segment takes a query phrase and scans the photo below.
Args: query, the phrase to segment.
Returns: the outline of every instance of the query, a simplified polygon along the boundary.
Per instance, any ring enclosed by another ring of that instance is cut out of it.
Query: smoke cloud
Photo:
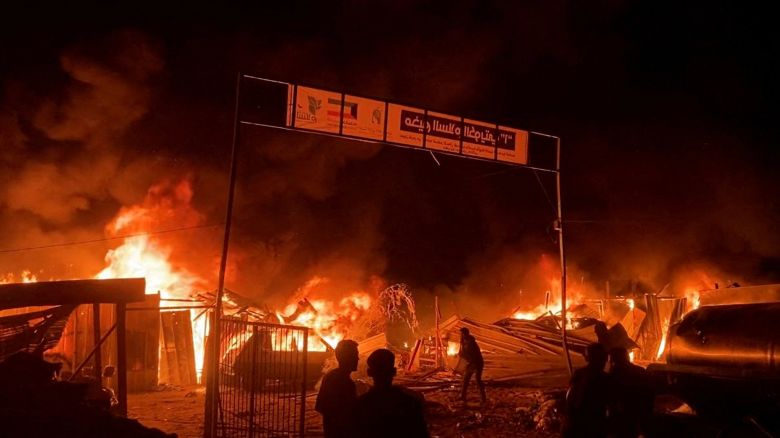
[[[771,134],[758,135],[748,97],[762,94],[746,81],[732,82],[718,65],[740,65],[739,52],[697,59],[695,72],[706,71],[710,89],[688,74],[688,65],[674,57],[657,72],[645,64],[658,52],[686,59],[698,42],[681,38],[658,41],[654,30],[636,21],[637,7],[610,1],[584,10],[564,2],[524,5],[442,6],[432,10],[405,2],[392,2],[384,15],[354,7],[338,14],[326,11],[293,26],[239,19],[232,31],[208,26],[199,32],[167,25],[146,32],[122,31],[66,45],[49,84],[17,74],[5,81],[0,124],[0,250],[105,238],[105,227],[122,208],[143,203],[149,188],[162,181],[188,180],[194,190],[186,205],[200,215],[197,223],[215,227],[159,237],[176,248],[170,256],[215,287],[225,200],[232,115],[232,81],[236,71],[255,71],[271,78],[321,85],[369,96],[380,96],[457,114],[555,133],[562,137],[564,215],[571,287],[586,294],[602,294],[609,280],[612,294],[666,290],[678,294],[693,283],[702,288],[735,281],[745,284],[778,281],[777,188],[776,158],[751,145],[774,145]],[[438,164],[424,153],[242,127],[238,187],[227,287],[262,300],[283,304],[313,277],[328,277],[314,292],[329,296],[395,282],[406,282],[415,292],[420,312],[431,315],[433,296],[439,294],[446,312],[477,313],[486,319],[505,315],[519,306],[537,307],[559,273],[555,235],[552,229],[554,189],[548,176],[438,156]],[[43,279],[90,275],[104,267],[103,255],[118,243],[108,242],[0,254],[0,272],[31,270]],[[720,85],[736,86],[727,94],[718,93]],[[376,29],[393,29],[391,37]]]

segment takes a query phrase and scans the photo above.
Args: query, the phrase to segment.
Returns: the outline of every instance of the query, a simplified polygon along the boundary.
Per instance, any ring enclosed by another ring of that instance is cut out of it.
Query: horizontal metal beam
[[[466,156],[459,154],[436,150],[387,142],[379,140],[374,140],[357,137],[348,136],[300,128],[285,127],[255,122],[244,121],[240,121],[239,124],[296,132],[319,135],[339,139],[345,141],[355,141],[374,144],[384,145],[412,150],[445,155],[506,166],[517,168],[524,168],[553,174],[557,174],[559,170],[548,169],[518,164],[471,156]],[[557,138],[549,135],[543,135],[547,137]]]

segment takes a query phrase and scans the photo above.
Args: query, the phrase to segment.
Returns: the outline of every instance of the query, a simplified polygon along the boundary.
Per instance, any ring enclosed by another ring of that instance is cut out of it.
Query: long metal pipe
[[[237,155],[237,147],[239,140],[239,119],[240,89],[242,73],[238,72],[236,83],[233,134],[231,152],[230,171],[225,218],[225,227],[218,279],[218,287],[214,313],[210,322],[210,365],[207,377],[207,386],[206,409],[204,423],[204,437],[216,437],[216,416],[218,389],[220,330],[220,320],[222,316],[222,303],[224,291],[226,268],[232,222],[232,218],[235,190]]]
[[[567,306],[566,283],[567,277],[565,251],[563,235],[562,203],[561,188],[561,164],[560,138],[556,138],[556,175],[557,219],[557,225],[561,272],[561,312],[562,320],[561,331],[563,347],[563,351],[570,376],[573,374],[572,362],[568,348],[568,341],[566,329],[567,314],[566,310]]]

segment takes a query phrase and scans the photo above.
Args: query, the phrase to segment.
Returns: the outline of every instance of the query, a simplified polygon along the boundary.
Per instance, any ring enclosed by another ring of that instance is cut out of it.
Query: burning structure
[[[539,114],[541,125],[560,126],[580,144],[564,163],[573,183],[566,191],[583,232],[574,233],[575,259],[589,279],[640,278],[651,286],[619,298],[600,299],[603,293],[572,297],[567,320],[557,317],[556,271],[534,279],[533,272],[540,253],[551,252],[546,192],[536,186],[552,185],[544,175],[513,175],[444,158],[413,157],[372,145],[353,146],[303,138],[246,133],[246,167],[239,177],[238,219],[226,284],[240,294],[227,294],[227,314],[253,322],[309,326],[307,348],[323,352],[347,335],[382,345],[392,341],[360,327],[385,285],[372,286],[375,277],[412,284],[422,326],[430,329],[434,295],[449,307],[440,329],[446,337],[451,323],[481,328],[499,363],[520,352],[560,368],[557,327],[571,325],[573,350],[598,336],[584,318],[602,320],[609,330],[620,325],[637,345],[635,360],[662,361],[669,346],[669,327],[699,301],[679,287],[672,292],[652,293],[693,262],[739,263],[733,270],[748,276],[770,272],[777,247],[773,221],[758,207],[775,195],[763,178],[775,180],[776,172],[740,147],[755,141],[708,129],[670,132],[667,121],[644,116],[615,125],[627,117],[620,104],[593,113],[601,122],[581,121],[582,112]],[[122,31],[54,51],[36,85],[28,64],[21,63],[3,98],[0,213],[3,253],[0,276],[7,281],[140,276],[147,279],[148,301],[129,313],[130,337],[136,347],[128,378],[145,388],[157,382],[196,382],[202,377],[208,306],[212,306],[221,219],[224,153],[222,132],[227,132],[222,82],[215,91],[213,77],[232,76],[233,63],[202,63],[211,56],[222,60],[225,49],[184,42],[175,28],[175,48],[198,46],[184,58],[198,61],[166,66],[163,43],[138,31]],[[440,108],[465,108],[477,101],[492,113],[509,113],[510,122],[531,121],[516,103],[532,97],[527,108],[558,108],[536,84],[542,76],[573,84],[569,91],[598,89],[588,82],[596,78],[611,86],[615,78],[592,65],[565,78],[537,69],[525,79],[535,89],[515,92],[529,57],[517,56],[521,69],[505,69],[492,85],[480,71],[502,66],[507,53],[515,57],[515,37],[496,44],[497,50],[482,50],[484,41],[503,40],[486,31],[481,39],[459,32],[442,34],[446,42],[427,45],[429,38],[403,37],[382,46],[395,53],[415,52],[404,59],[431,76],[385,72],[385,56],[362,60],[373,79],[354,92],[411,99]],[[319,39],[310,44],[257,55],[282,60],[277,73],[294,78],[304,69],[312,82],[355,68],[323,57]],[[76,368],[92,349],[92,307],[81,307],[64,331],[61,355]],[[420,345],[419,361],[425,365],[425,347],[441,354],[458,340],[453,336]],[[553,43],[555,57],[566,58],[580,50],[560,41],[578,40],[568,35]],[[302,349],[299,336],[277,344],[275,351]],[[101,308],[101,332],[110,328],[111,311]],[[658,93],[652,88],[629,96],[636,103]],[[464,70],[462,47],[479,57]],[[677,120],[689,120],[690,106],[681,104]],[[516,29],[514,21],[480,29]],[[704,160],[694,144],[707,144],[708,159]],[[671,106],[666,101],[649,111],[662,114]],[[259,336],[247,338],[244,347],[263,344]],[[163,76],[191,80],[162,85]],[[576,102],[600,101],[584,91]],[[20,58],[31,59],[27,48],[19,44]],[[517,224],[541,224],[534,233]],[[404,339],[413,350],[417,335]],[[579,275],[570,274],[570,284],[578,285]],[[309,69],[313,58],[323,68]],[[190,74],[195,63],[202,76]],[[494,14],[514,18],[529,14]],[[609,137],[586,133],[613,132]]]

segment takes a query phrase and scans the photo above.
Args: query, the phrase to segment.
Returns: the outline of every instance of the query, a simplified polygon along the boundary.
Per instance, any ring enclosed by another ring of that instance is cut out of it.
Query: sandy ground
[[[128,395],[128,416],[138,420],[147,427],[153,427],[169,433],[177,433],[180,438],[203,437],[203,426],[205,391],[203,387],[192,386],[194,387],[162,387],[160,391],[132,394]]]
[[[559,436],[556,416],[550,412],[556,405],[555,399],[562,397],[559,383],[525,381],[522,385],[489,386],[487,390],[488,402],[480,405],[476,388],[471,388],[469,402],[464,406],[458,399],[458,386],[454,385],[424,392],[426,403],[426,416],[432,437],[444,438],[520,437],[547,438]],[[129,415],[149,427],[154,427],[169,433],[176,433],[183,438],[201,437],[204,411],[205,392],[203,387],[163,387],[158,391],[128,395]],[[717,437],[719,432],[715,425],[695,416],[671,412],[680,403],[674,399],[656,398],[656,410],[667,414],[656,414],[656,426],[660,436],[684,436]],[[317,392],[307,394],[306,423],[306,437],[322,437],[322,418],[313,410]],[[549,430],[539,430],[540,422],[548,422]]]
[[[466,406],[459,402],[457,388],[446,388],[425,393],[427,405],[426,414],[432,436],[445,438],[456,437],[552,437],[558,434],[535,430],[535,425],[532,418],[540,399],[540,393],[532,388],[510,387],[488,387],[488,402],[484,405],[480,404],[475,390]],[[158,391],[128,395],[129,415],[144,424],[170,433],[174,432],[183,438],[201,437],[205,394],[203,387],[166,387]],[[313,437],[322,436],[321,418],[313,409],[316,393],[311,392],[307,398],[306,435]]]

